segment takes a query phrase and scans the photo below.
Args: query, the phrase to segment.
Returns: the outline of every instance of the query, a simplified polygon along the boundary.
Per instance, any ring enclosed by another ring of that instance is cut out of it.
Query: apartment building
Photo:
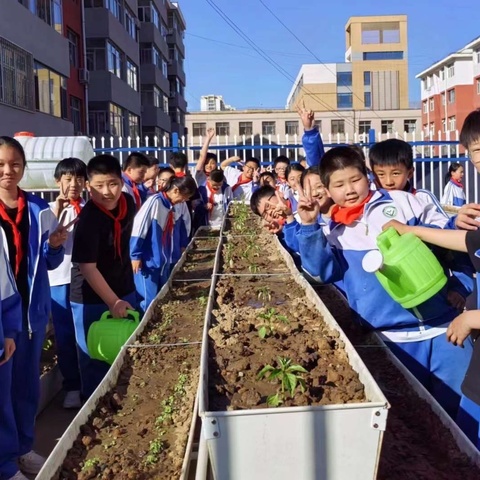
[[[393,110],[409,108],[408,84],[408,60],[407,17],[403,15],[392,15],[390,16],[369,16],[351,17],[345,26],[346,44],[345,62],[341,63],[302,65],[286,102],[286,109],[294,110],[303,101],[306,107],[319,112],[334,110]]]
[[[0,0],[0,133],[6,135],[11,135],[19,131],[30,131],[37,135],[73,135],[74,127],[69,118],[69,107],[67,89],[67,80],[70,75],[69,42],[63,35],[64,29],[62,6],[61,0],[24,0],[20,1]]]
[[[205,95],[200,97],[200,109],[202,112],[207,111],[216,111],[235,110],[235,108],[229,105],[225,104],[223,96],[219,95]]]
[[[415,77],[421,80],[422,120],[422,126],[425,137],[436,140],[440,138],[455,140],[455,131],[460,130],[465,119],[469,112],[476,108],[480,108],[480,36],[459,50],[443,58],[420,73]]]
[[[230,142],[241,142],[243,134],[248,137],[257,136],[256,143],[260,143],[259,136],[264,141],[268,141],[269,135],[274,142],[278,136],[283,142],[287,134],[293,142],[293,135],[303,135],[303,128],[297,113],[289,110],[257,110],[247,110],[208,112],[192,112],[187,115],[187,127],[191,140],[198,142],[198,137],[206,135],[207,129],[214,128],[222,143],[227,136]],[[355,132],[361,134],[368,134],[371,129],[382,135],[394,135],[398,134],[399,138],[403,138],[414,132],[419,128],[421,119],[421,111],[417,109],[402,109],[404,110],[362,111],[334,111],[320,112],[316,114],[316,121],[325,140],[332,134],[333,141],[353,140]]]

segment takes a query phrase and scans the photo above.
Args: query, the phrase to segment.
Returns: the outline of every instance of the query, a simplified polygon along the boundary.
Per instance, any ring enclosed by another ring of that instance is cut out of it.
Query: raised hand
[[[210,127],[207,131],[207,138],[209,142],[214,138],[216,134],[215,129],[211,128]]]
[[[68,198],[69,189],[68,185],[65,191],[62,191],[62,187],[60,184],[60,192],[55,201],[55,212],[54,212],[57,218],[58,219],[59,219],[61,214],[65,208],[69,205],[70,202]]]
[[[49,235],[48,242],[51,247],[55,249],[60,248],[67,239],[69,234],[68,229],[76,223],[79,219],[78,215],[74,220],[65,225],[64,226],[65,216],[61,221],[55,230]]]
[[[311,130],[314,128],[315,124],[314,112],[311,110],[306,110],[304,100],[302,100],[302,105],[297,107],[297,111],[302,121],[303,127],[304,125],[304,130]]]
[[[302,225],[312,225],[318,223],[318,216],[320,213],[320,206],[318,202],[311,195],[310,185],[306,182],[305,191],[299,183],[297,187],[297,192],[299,196],[299,199],[297,207],[297,213],[300,217]]]

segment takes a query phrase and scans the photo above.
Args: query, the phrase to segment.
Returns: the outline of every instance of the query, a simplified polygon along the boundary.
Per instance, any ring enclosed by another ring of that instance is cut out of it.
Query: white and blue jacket
[[[51,310],[51,296],[49,282],[48,271],[56,268],[63,262],[65,250],[63,246],[57,249],[52,248],[48,243],[48,237],[58,225],[57,219],[45,201],[39,197],[27,192],[23,192],[27,201],[29,220],[28,276],[30,297],[27,319],[29,332],[35,332],[46,328]],[[0,227],[3,243],[7,244],[6,236],[4,230]]]
[[[147,198],[147,199],[135,217],[132,232],[130,243],[131,260],[142,260],[142,270],[146,271],[151,270],[159,270],[160,276],[168,275],[170,271],[170,264],[172,263],[173,245],[174,215],[174,211],[173,206],[163,193],[161,192]]]
[[[350,226],[331,222],[329,234],[325,235],[319,225],[300,226],[297,236],[303,268],[317,280],[327,283],[343,280],[342,287],[346,294],[350,306],[367,326],[382,333],[385,339],[396,342],[404,342],[417,341],[435,337],[445,332],[448,324],[459,313],[447,303],[446,289],[416,308],[415,313],[405,309],[398,303],[393,300],[380,283],[374,273],[369,273],[362,269],[362,260],[366,253],[377,248],[376,239],[381,232],[384,224],[393,219],[405,224],[432,226],[442,228],[448,220],[436,211],[433,205],[425,206],[412,195],[405,192],[380,190],[375,192],[365,207],[364,215]]]
[[[463,185],[459,183],[452,179],[451,178],[445,187],[443,195],[440,202],[444,205],[450,205],[460,207],[466,204],[466,199],[464,190]]]
[[[302,144],[305,152],[307,165],[310,167],[319,165],[321,159],[325,153],[324,145],[317,125],[313,129],[304,131],[304,135],[302,137]]]
[[[0,276],[0,358],[4,352],[4,338],[11,338],[16,339],[17,335],[22,329],[22,301],[20,295],[17,290],[15,280],[9,263],[6,245],[4,241],[3,235],[0,235],[0,270],[2,273]]]

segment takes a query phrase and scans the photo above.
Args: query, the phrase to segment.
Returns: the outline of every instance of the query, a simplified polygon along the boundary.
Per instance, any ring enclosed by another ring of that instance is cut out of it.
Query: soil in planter
[[[196,237],[193,241],[193,250],[204,250],[215,251],[217,247],[218,243],[218,238],[208,238],[202,237],[198,238]]]
[[[364,387],[349,362],[338,333],[329,329],[316,309],[305,297],[305,291],[290,277],[271,277],[265,278],[225,277],[219,280],[216,288],[218,308],[213,312],[215,320],[210,330],[209,391],[210,410],[229,410],[267,407],[267,397],[277,392],[280,384],[257,379],[258,372],[266,365],[277,366],[277,357],[288,358],[304,367],[309,373],[300,375],[306,382],[306,389],[303,394],[298,390],[293,399],[286,396],[283,406],[321,405],[365,402]],[[270,334],[264,339],[259,338],[259,330],[266,325],[270,327]],[[271,321],[261,318],[262,314],[270,314]]]
[[[184,346],[173,348],[131,348],[126,356],[116,386],[100,400],[97,407],[81,430],[54,480],[87,479],[118,480],[179,479],[190,428],[199,375],[200,346]]]
[[[241,274],[267,274],[290,273],[281,255],[278,251],[271,236],[262,235],[256,236],[252,236],[232,237],[228,237],[222,248],[222,253],[223,261],[222,272],[226,273]]]
[[[211,279],[216,253],[215,251],[209,252],[197,252],[194,250],[188,254],[185,262],[181,269],[177,272],[174,278],[177,280],[188,280],[192,279],[196,280],[201,279]]]
[[[136,343],[143,344],[165,344],[198,342],[202,341],[202,334],[211,281],[207,280],[202,282],[173,282],[171,289],[163,299],[156,305],[153,317],[140,336]]]
[[[218,238],[220,234],[220,229],[201,229],[203,230],[198,230],[195,234],[195,238],[201,239],[204,238]]]
[[[331,312],[335,312],[335,318],[354,345],[362,359],[391,404],[387,421],[387,428],[384,437],[377,480],[476,480],[480,478],[480,469],[472,463],[466,455],[460,452],[452,435],[425,401],[418,396],[400,372],[391,362],[383,349],[370,346],[375,343],[370,335],[351,321],[351,315],[348,307],[333,287],[317,287],[317,292]]]

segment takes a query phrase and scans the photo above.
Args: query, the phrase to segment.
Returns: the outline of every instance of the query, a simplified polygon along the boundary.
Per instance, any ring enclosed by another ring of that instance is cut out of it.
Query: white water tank
[[[95,155],[91,144],[88,137],[73,136],[69,137],[35,137],[26,132],[15,135],[15,139],[18,140],[25,150],[27,165],[20,187],[29,190],[45,190],[57,188],[54,178],[54,173],[57,163],[65,158],[74,157],[81,159],[86,163]]]

